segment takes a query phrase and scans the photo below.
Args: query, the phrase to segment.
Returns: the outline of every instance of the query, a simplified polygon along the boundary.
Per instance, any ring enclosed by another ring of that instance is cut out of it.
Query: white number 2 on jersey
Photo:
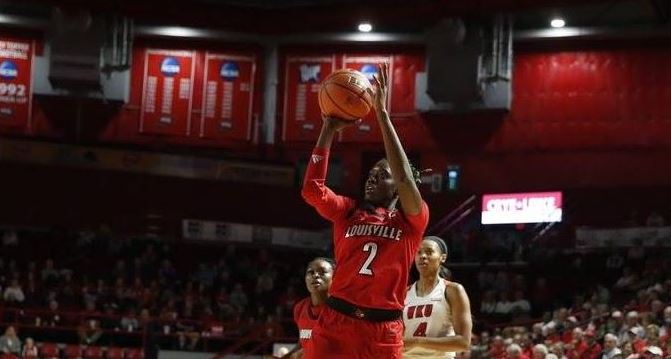
[[[363,252],[370,252],[367,258],[359,271],[359,274],[366,275],[373,275],[373,272],[370,266],[377,254],[377,244],[373,242],[367,242],[363,247]]]

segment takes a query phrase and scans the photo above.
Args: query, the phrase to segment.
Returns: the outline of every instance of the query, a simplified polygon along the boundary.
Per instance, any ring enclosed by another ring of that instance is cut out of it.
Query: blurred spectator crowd
[[[218,351],[240,338],[251,337],[267,340],[293,340],[296,335],[291,316],[293,305],[307,294],[304,287],[304,266],[312,258],[323,253],[282,248],[259,249],[252,246],[162,240],[155,238],[130,238],[116,235],[102,225],[98,230],[73,233],[62,230],[40,232],[4,230],[0,258],[0,327],[5,331],[0,340],[0,352],[28,356],[37,342],[77,343],[85,345],[143,346],[150,342],[164,349]],[[498,359],[611,359],[618,355],[625,359],[646,358],[650,355],[668,356],[671,324],[671,263],[668,249],[638,247],[589,251],[551,245],[552,234],[539,241],[530,241],[517,229],[505,229],[485,235],[510,239],[507,254],[463,263],[464,257],[448,261],[454,280],[464,284],[471,299],[475,323],[473,349],[463,356]],[[486,244],[492,254],[502,246]],[[221,338],[220,346],[208,344],[213,338]]]

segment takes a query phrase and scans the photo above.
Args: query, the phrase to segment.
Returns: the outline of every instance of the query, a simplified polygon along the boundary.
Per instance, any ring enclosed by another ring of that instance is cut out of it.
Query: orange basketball
[[[354,120],[365,117],[370,111],[373,103],[372,94],[372,86],[364,74],[358,71],[350,69],[336,70],[326,78],[321,86],[319,94],[319,102],[322,113],[328,116],[348,120]]]

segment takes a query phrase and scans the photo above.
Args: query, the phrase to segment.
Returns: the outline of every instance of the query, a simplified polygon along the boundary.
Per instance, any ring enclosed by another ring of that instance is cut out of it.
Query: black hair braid
[[[416,167],[413,163],[409,162],[409,164],[412,174],[414,182],[418,185],[419,185],[423,182],[422,181],[421,177],[423,173],[428,173],[432,172],[432,169],[427,169],[421,170]]]
[[[439,270],[439,277],[450,280],[452,276],[452,274],[450,270],[442,264],[441,263]]]
[[[421,171],[415,167],[412,163],[409,163],[413,178],[414,182],[418,185],[422,183],[421,176]]]

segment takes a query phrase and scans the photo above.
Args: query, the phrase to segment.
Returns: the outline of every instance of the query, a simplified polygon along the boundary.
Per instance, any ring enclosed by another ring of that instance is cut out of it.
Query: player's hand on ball
[[[338,131],[353,125],[358,124],[363,120],[359,119],[355,121],[345,120],[333,117],[323,116],[324,123],[331,127],[333,130]]]
[[[386,111],[388,92],[388,65],[386,62],[379,65],[379,73],[373,77],[373,83],[377,88],[374,95],[373,105],[376,111]]]

